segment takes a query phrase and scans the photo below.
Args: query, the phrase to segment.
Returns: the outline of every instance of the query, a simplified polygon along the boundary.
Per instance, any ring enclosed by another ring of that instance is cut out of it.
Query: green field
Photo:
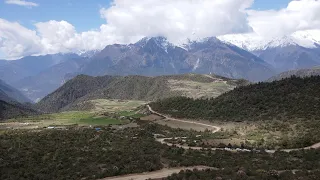
[[[80,119],[77,124],[84,125],[115,125],[127,123],[129,122],[126,120],[122,120],[109,118],[103,117],[88,117],[90,118]]]
[[[129,123],[129,121],[125,120],[118,120],[120,119],[106,117],[98,116],[95,113],[86,111],[69,111],[71,112],[66,112],[50,114],[45,115],[33,116],[25,118],[21,118],[11,119],[6,122],[18,122],[22,123],[31,122],[36,124],[37,126],[42,127],[52,126],[59,125],[109,125],[113,125]]]
[[[82,126],[97,125],[118,125],[130,123],[129,118],[139,118],[145,115],[137,113],[137,108],[140,106],[145,104],[146,102],[142,101],[126,100],[116,100],[98,99],[90,101],[90,103],[93,103],[95,108],[83,111],[71,111],[49,114],[39,115],[27,117],[23,117],[11,119],[7,121],[5,125],[2,125],[2,127],[17,128],[27,128],[27,129],[48,127],[49,126],[57,126],[78,125]],[[24,122],[30,125],[23,125]]]
[[[123,111],[116,113],[120,116],[131,117],[136,118],[140,118],[146,115],[138,113],[137,113],[133,111]]]

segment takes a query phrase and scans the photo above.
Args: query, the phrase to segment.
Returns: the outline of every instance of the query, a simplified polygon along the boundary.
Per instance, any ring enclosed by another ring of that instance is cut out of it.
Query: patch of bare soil
[[[162,125],[166,125],[172,128],[178,128],[188,130],[202,131],[209,130],[215,130],[215,128],[210,127],[199,124],[188,123],[184,122],[171,120],[163,119],[164,120],[160,120],[154,121],[157,123]],[[190,122],[192,122],[191,120]]]
[[[163,119],[163,117],[153,114],[146,116],[140,118],[140,120],[149,121],[155,121]]]

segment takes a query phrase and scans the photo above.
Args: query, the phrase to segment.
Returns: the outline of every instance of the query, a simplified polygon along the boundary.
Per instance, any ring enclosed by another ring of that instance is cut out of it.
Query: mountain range
[[[6,61],[8,60],[0,60],[0,73],[2,80],[14,87],[23,93],[27,97],[33,101],[37,101],[53,91],[63,84],[66,81],[65,76],[71,73],[75,73],[85,61],[86,57],[82,57],[76,54],[70,54],[57,54],[41,56],[28,56],[18,60]]]
[[[306,31],[299,31],[289,35],[281,37],[265,38],[252,33],[250,34],[234,34],[222,36],[218,37],[221,41],[235,45],[241,48],[250,52],[264,60],[275,68],[279,72],[303,68],[308,68],[320,65],[320,30],[308,30]]]
[[[194,73],[203,74],[215,74],[231,78],[241,78],[253,81],[264,81],[277,74],[285,71],[311,67],[320,65],[320,34],[318,30],[297,32],[289,36],[270,38],[266,40],[252,34],[239,34],[205,38],[192,41],[190,40],[183,44],[173,44],[163,37],[146,37],[133,44],[115,44],[106,46],[103,50],[62,54],[56,54],[40,56],[30,56],[17,60],[12,61],[0,60],[0,74],[2,79],[7,83],[19,90],[27,97],[33,101],[38,101],[61,86],[68,80],[80,74],[95,76],[113,75],[120,76],[132,75],[153,76],[176,74]]]
[[[254,81],[262,80],[269,77],[274,74],[273,68],[261,59],[248,52],[233,45],[224,43],[213,37],[204,39],[201,41],[192,41],[182,46],[177,46],[171,43],[165,37],[154,37],[143,39],[134,44],[124,45],[117,44],[108,46],[91,58],[90,62],[81,69],[81,73],[95,76],[100,75],[139,75],[152,76],[174,74],[194,73],[205,74],[215,74],[231,78],[242,78]]]

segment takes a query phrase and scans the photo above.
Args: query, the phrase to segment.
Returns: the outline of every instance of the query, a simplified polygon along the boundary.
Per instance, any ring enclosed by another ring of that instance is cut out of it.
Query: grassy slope
[[[11,121],[16,122],[14,121],[25,122],[37,122],[38,125],[42,127],[60,125],[71,125],[75,124],[82,125],[100,125],[121,124],[126,123],[126,121],[122,121],[118,119],[100,116],[97,116],[95,113],[86,111],[70,111],[68,112],[57,113],[42,115],[25,117],[25,118],[12,119]]]
[[[145,100],[147,101],[182,95],[187,96],[186,92],[190,90],[204,91],[201,95],[206,95],[206,91],[216,91],[220,94],[233,88],[238,85],[247,84],[247,82],[242,80],[234,80],[216,76],[212,76],[188,74],[187,75],[165,76],[154,77],[134,76],[127,76],[123,77],[113,76],[93,77],[81,75],[69,81],[64,85],[38,103],[38,107],[44,111],[51,112],[55,112],[61,110],[67,110],[74,105],[88,100],[99,99],[124,99]],[[173,80],[177,82],[174,86],[179,86],[185,90],[178,90],[172,86],[168,81]],[[216,86],[216,84],[221,84],[224,80],[225,87],[221,91],[221,86]],[[196,86],[187,84],[191,82],[199,83]],[[202,84],[205,88],[201,88]],[[213,84],[211,86],[207,84]]]

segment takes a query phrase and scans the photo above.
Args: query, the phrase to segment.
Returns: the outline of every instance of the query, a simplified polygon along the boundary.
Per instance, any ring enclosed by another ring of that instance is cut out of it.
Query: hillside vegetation
[[[168,135],[182,131],[172,129],[168,127],[154,124],[145,124],[137,128],[129,128],[117,130],[106,127],[98,131],[92,128],[77,128],[69,127],[68,130],[22,130],[6,131],[0,134],[0,158],[2,163],[0,165],[0,180],[23,179],[44,179],[48,180],[65,179],[71,180],[76,179],[99,179],[112,176],[124,175],[134,173],[146,173],[168,167],[186,167],[202,165],[216,168],[216,174],[207,174],[207,171],[196,177],[186,178],[191,180],[198,179],[218,179],[218,177],[223,177],[223,179],[260,179],[269,180],[284,179],[282,180],[294,179],[292,176],[302,179],[308,179],[309,176],[314,178],[319,177],[319,165],[320,154],[318,150],[299,151],[290,153],[278,152],[271,154],[266,153],[238,152],[238,153],[223,151],[193,150],[167,146],[155,141],[153,137],[153,133]],[[167,179],[186,179],[172,176]],[[290,177],[285,178],[289,173]]]
[[[180,118],[188,118],[214,120],[221,120],[242,121],[246,120],[250,121],[265,120],[271,120],[275,119],[280,120],[303,119],[310,120],[315,119],[320,120],[320,76],[314,76],[306,78],[293,77],[279,81],[275,81],[267,84],[266,82],[239,87],[216,98],[204,99],[195,99],[184,97],[175,97],[159,101],[151,104],[151,106],[154,110]]]
[[[33,110],[33,109],[21,104],[13,102],[7,102],[0,100],[0,120],[5,119],[13,118],[17,117],[21,117],[38,114],[39,113],[35,110]]]
[[[236,86],[248,84],[248,82],[244,80],[235,80],[213,75],[205,75],[188,74],[184,75],[164,76],[153,77],[137,76],[111,76],[93,77],[84,75],[80,75],[69,81],[61,87],[51,94],[47,96],[37,104],[40,109],[47,112],[55,112],[57,111],[74,109],[78,104],[89,100],[100,99],[117,99],[140,100],[150,101],[177,96],[184,96],[196,98],[205,97],[215,97],[227,91],[234,89]]]

